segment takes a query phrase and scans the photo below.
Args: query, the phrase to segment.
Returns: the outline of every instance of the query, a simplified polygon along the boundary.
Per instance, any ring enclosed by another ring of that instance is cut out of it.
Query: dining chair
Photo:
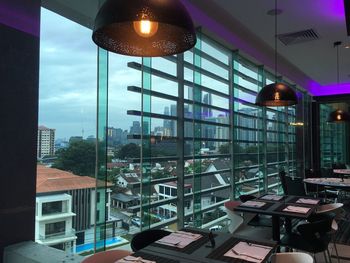
[[[254,238],[258,236],[261,238],[268,239],[268,240],[272,238],[272,233],[271,228],[267,227],[259,227],[248,225],[249,220],[246,220],[246,217],[239,212],[235,212],[233,209],[242,203],[238,201],[227,201],[229,202],[225,202],[224,206],[227,214],[228,219],[231,221],[228,229],[231,234],[239,234],[237,235],[245,236],[250,238]],[[248,213],[249,214],[253,215],[255,214]]]
[[[314,262],[313,257],[306,253],[298,252],[288,252],[284,253],[278,253],[273,255],[271,261],[271,263],[312,263]]]
[[[130,245],[133,251],[135,252],[141,249],[158,240],[172,233],[170,232],[165,230],[157,229],[149,229],[151,230],[146,230],[138,233],[134,235],[131,241]]]
[[[284,192],[284,194],[288,195],[287,194],[287,188],[286,181],[285,179],[286,175],[285,171],[281,171],[278,173],[282,188]]]
[[[331,260],[328,248],[331,238],[332,222],[335,216],[332,212],[328,214],[320,214],[316,220],[312,222],[305,222],[297,226],[297,232],[286,233],[282,239],[280,244],[285,247],[304,251],[312,253],[315,261],[316,262],[315,254],[323,252],[326,263],[328,258],[331,263]]]
[[[309,221],[317,220],[317,216],[320,215],[324,214],[331,213],[335,214],[335,218],[333,220],[331,225],[331,229],[329,233],[331,235],[331,239],[337,257],[338,263],[340,263],[339,255],[335,241],[335,235],[339,228],[336,219],[339,216],[343,213],[342,209],[343,205],[342,203],[332,203],[330,204],[325,204],[318,207],[316,211],[316,215],[310,218]]]
[[[97,253],[86,258],[81,262],[84,263],[102,263],[100,262],[107,263],[113,263],[118,260],[132,254],[132,252],[130,251],[117,249],[115,250],[111,250],[100,252]]]
[[[285,180],[287,193],[288,195],[305,196],[307,195],[305,189],[303,179],[304,178],[298,177],[285,176]]]

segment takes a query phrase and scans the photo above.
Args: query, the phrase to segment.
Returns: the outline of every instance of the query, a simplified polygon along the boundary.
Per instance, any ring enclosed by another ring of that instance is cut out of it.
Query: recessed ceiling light
[[[350,48],[350,44],[346,44],[344,47],[345,49],[349,49]]]
[[[283,10],[281,9],[272,9],[268,11],[267,10],[267,15],[273,16],[282,14],[283,12]]]

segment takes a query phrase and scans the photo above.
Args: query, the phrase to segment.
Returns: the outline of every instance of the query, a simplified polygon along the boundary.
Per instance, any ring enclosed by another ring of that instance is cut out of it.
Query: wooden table
[[[313,214],[318,205],[303,204],[295,203],[299,198],[314,199],[316,198],[311,198],[303,196],[285,196],[281,199],[276,201],[272,200],[266,200],[262,199],[266,195],[264,195],[254,200],[255,201],[261,201],[267,204],[260,208],[254,207],[248,207],[243,205],[244,203],[234,209],[235,211],[261,214],[270,215],[272,216],[272,232],[273,240],[280,242],[280,217],[286,218],[286,231],[291,232],[291,218],[302,219],[308,219],[311,214]],[[303,213],[287,212],[282,210],[290,205],[311,208],[308,212],[304,214]],[[317,199],[319,203],[321,199]]]
[[[248,262],[241,260],[222,256],[237,243],[241,241],[245,241],[254,244],[258,244],[272,247],[272,250],[263,262],[268,262],[270,257],[276,249],[278,243],[271,241],[259,240],[258,236],[256,240],[247,239],[247,237],[240,236],[222,232],[214,232],[216,246],[212,249],[208,237],[209,232],[201,229],[187,228],[183,230],[195,233],[200,233],[203,237],[182,249],[154,243],[135,253],[134,256],[140,256],[146,259],[153,260],[159,263],[186,263],[201,262],[205,263],[240,262]]]

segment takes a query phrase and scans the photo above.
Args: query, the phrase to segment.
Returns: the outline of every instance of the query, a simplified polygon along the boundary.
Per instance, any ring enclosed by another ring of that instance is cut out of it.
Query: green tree
[[[140,158],[140,146],[135,144],[136,143],[130,143],[121,147],[121,148],[118,153],[118,158],[122,159],[131,158]]]
[[[57,152],[57,159],[52,167],[55,168],[71,172],[77,175],[89,176],[93,176],[95,172],[95,158],[96,154],[95,146],[95,142],[86,141],[83,140],[79,141],[71,142],[68,148],[62,149]]]

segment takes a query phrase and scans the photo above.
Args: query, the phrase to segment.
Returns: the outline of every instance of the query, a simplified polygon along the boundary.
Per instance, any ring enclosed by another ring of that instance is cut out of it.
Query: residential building
[[[55,153],[55,129],[51,129],[44,126],[39,126],[38,128],[37,141],[37,158],[39,159],[44,157],[45,156],[53,156]]]

